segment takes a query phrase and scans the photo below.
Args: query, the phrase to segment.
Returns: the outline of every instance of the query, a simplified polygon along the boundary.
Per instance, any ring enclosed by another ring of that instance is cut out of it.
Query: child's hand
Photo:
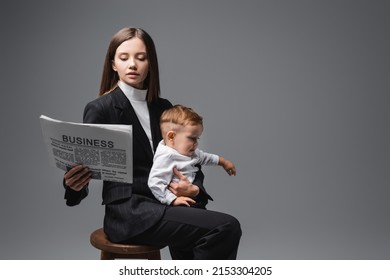
[[[183,205],[190,207],[192,205],[190,204],[195,204],[196,202],[192,199],[190,197],[180,196],[178,197],[170,204],[174,206]]]
[[[236,169],[234,165],[231,161],[227,160],[222,157],[220,157],[219,161],[219,165],[221,165],[229,175],[230,176],[235,176],[236,174]]]

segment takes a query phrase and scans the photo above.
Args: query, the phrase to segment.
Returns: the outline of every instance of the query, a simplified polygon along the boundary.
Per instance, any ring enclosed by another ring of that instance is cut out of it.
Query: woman
[[[165,206],[155,199],[147,184],[149,174],[153,161],[153,154],[162,137],[159,125],[159,119],[163,111],[172,106],[170,102],[159,97],[159,77],[157,56],[153,40],[142,28],[123,28],[112,38],[106,55],[100,89],[99,98],[87,104],[84,113],[84,123],[122,124],[133,125],[133,184],[104,181],[102,197],[105,206],[104,231],[112,242],[127,242],[165,246],[169,246],[172,259],[235,259],[241,234],[240,224],[235,218],[229,215],[200,208]],[[65,197],[68,206],[78,205],[88,194],[88,184],[90,180],[90,174],[85,166],[77,165],[64,175]],[[175,171],[180,179],[179,183],[170,183],[170,190],[178,196],[192,197],[199,205],[205,205],[209,197],[203,186],[203,175],[200,170],[192,184],[179,172]]]

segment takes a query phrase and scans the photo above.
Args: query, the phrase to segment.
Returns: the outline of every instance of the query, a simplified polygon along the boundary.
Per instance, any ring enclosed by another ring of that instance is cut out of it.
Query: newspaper
[[[133,178],[132,145],[132,125],[126,125],[86,124],[60,121],[41,115],[40,119],[44,140],[46,144],[50,160],[55,166],[65,171],[67,171],[77,164],[81,164],[89,169],[92,174],[92,179],[132,183]]]

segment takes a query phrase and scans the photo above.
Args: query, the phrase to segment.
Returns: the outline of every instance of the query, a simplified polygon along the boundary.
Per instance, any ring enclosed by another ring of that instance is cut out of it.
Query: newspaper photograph
[[[133,179],[132,152],[132,125],[119,125],[91,124],[68,122],[57,120],[41,115],[40,121],[44,139],[51,163],[58,168],[66,172],[76,165],[81,164],[89,169],[92,174],[92,179],[111,181],[132,183]]]

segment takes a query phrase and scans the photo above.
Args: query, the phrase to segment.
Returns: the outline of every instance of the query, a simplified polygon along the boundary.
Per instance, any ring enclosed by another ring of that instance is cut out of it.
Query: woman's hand
[[[88,168],[85,167],[81,165],[77,165],[70,169],[64,176],[65,184],[75,191],[80,191],[84,186],[88,184],[91,179],[91,172],[89,172]]]
[[[169,185],[169,190],[178,197],[196,197],[199,193],[199,187],[191,183],[186,176],[185,176],[175,168],[174,167],[173,171],[175,175],[179,178],[179,182],[174,182],[172,181]]]
[[[197,203],[194,200],[189,197],[181,196],[177,197],[172,203],[173,207],[174,206],[184,205],[190,207],[191,205]]]

